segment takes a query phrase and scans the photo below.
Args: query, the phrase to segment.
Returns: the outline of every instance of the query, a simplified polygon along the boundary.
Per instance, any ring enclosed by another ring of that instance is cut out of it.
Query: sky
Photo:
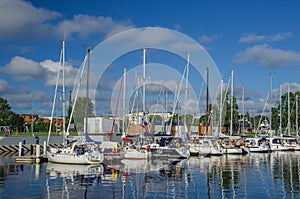
[[[268,95],[272,88],[271,96],[269,101],[272,106],[278,106],[280,85],[284,94],[289,88],[292,93],[300,90],[299,76],[300,72],[300,2],[295,0],[286,1],[236,0],[227,1],[215,0],[158,0],[147,1],[141,0],[127,0],[104,1],[92,0],[87,1],[61,0],[0,0],[0,97],[7,99],[13,111],[17,113],[37,114],[41,116],[50,116],[61,50],[61,41],[63,37],[66,43],[65,66],[67,91],[73,90],[75,77],[84,60],[88,47],[95,48],[102,42],[124,31],[137,28],[154,27],[164,28],[181,33],[199,43],[206,51],[217,67],[223,79],[225,88],[231,76],[231,70],[234,74],[234,96],[237,98],[241,113],[243,109],[251,115],[263,114]],[[107,70],[105,76],[101,80],[102,84],[116,92],[121,77],[111,78],[115,75],[123,75],[120,66],[118,73],[113,70]],[[137,66],[141,63],[140,57],[142,51],[137,53]],[[147,36],[159,40],[162,35],[152,35]],[[121,58],[113,63],[119,63],[126,60]],[[110,113],[114,111],[103,111],[102,113]],[[106,107],[112,108],[111,103]],[[242,96],[244,87],[244,101]]]

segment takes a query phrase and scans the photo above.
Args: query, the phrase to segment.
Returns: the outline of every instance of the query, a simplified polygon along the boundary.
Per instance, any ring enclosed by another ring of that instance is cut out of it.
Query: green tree
[[[17,114],[12,111],[10,105],[9,105],[7,100],[3,98],[0,98],[0,125],[3,126],[9,126],[13,128],[13,129],[18,128],[19,130],[24,122],[24,119]]]
[[[34,131],[37,132],[47,132],[49,128],[49,124],[51,123],[44,122],[43,119],[40,118],[34,125]],[[53,128],[51,129],[56,129],[54,128]]]
[[[86,116],[86,112],[88,117],[95,117],[94,112],[93,114],[94,109],[94,105],[91,100],[90,98],[83,97],[79,97],[77,100],[76,105],[75,103],[74,116],[73,114],[76,130],[82,132],[84,131],[84,119]],[[87,104],[87,107],[86,106]],[[87,109],[87,112],[86,110]]]

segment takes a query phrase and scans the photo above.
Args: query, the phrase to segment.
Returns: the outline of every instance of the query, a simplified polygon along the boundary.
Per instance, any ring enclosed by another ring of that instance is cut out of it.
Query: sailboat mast
[[[65,126],[66,122],[65,116],[66,118],[65,113],[65,108],[66,110],[65,103],[65,42],[66,41],[62,40],[62,80],[63,78],[62,87],[62,106],[63,110],[62,117],[63,119],[62,132],[65,140],[65,128],[66,130]]]
[[[222,122],[223,106],[223,91],[222,93],[223,87],[223,79],[221,79],[220,90],[220,103],[219,105],[220,109],[219,122],[219,126],[218,137],[221,132],[222,130]]]
[[[56,84],[54,94],[53,102],[52,106],[51,117],[50,121],[48,134],[47,141],[47,146],[49,145],[50,137],[52,129],[52,125],[54,112],[55,108],[57,95],[59,80],[60,76],[60,72],[63,54],[64,49],[62,47],[60,55],[60,59],[59,63],[57,76],[56,80]]]
[[[288,84],[288,136],[292,135],[290,133],[291,128],[289,127],[291,127],[290,120],[290,88]]]
[[[299,131],[298,127],[299,129],[298,124],[298,94],[296,94],[296,99],[295,97],[296,103],[296,136],[298,136],[298,129]]]
[[[146,48],[143,48],[143,96],[142,98],[143,102],[142,100],[143,115],[145,116],[146,111],[145,104],[146,86],[145,88],[146,84]]]
[[[230,135],[234,134],[233,133],[233,78],[234,80],[233,75],[233,71],[232,69],[231,76],[231,114],[230,129]]]
[[[269,96],[270,100],[269,98],[270,112],[270,128],[269,126],[270,132],[270,136],[272,137],[273,136],[272,133],[272,110],[271,106],[272,92],[272,79],[273,75],[271,73],[270,78],[270,95]]]
[[[242,133],[244,136],[245,128],[245,120],[244,105],[244,101],[245,89],[243,84],[242,96],[243,108],[243,114],[242,112],[243,116],[243,118],[242,116],[243,120],[242,130],[243,132]]]
[[[187,130],[187,97],[188,91],[189,75],[189,66],[190,56],[188,53],[187,62],[186,73],[186,77],[185,92],[185,126]]]
[[[123,115],[122,130],[122,134],[124,138],[125,136],[125,108],[126,92],[126,68],[124,68],[124,75],[123,79],[124,83],[123,88],[123,108],[122,106],[123,111]]]
[[[205,84],[207,84],[206,95],[206,116],[207,114],[206,119],[206,130],[205,134],[207,137],[208,133],[209,119],[209,89],[208,85],[209,79],[209,69],[207,66],[207,73],[206,71],[207,78],[206,76],[207,81],[206,79],[207,83]]]
[[[89,104],[89,80],[90,64],[90,58],[91,50],[92,49],[88,48],[88,63],[87,72],[86,89],[86,93],[85,110],[85,127],[84,132],[86,137],[88,133],[88,120]]]
[[[280,123],[279,128],[280,132],[280,136],[282,136],[282,87],[280,84]]]

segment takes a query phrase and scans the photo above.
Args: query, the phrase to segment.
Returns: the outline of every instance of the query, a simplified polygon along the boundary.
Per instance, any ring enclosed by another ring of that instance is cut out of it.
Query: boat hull
[[[63,154],[47,152],[48,163],[49,162],[67,164],[98,164],[102,163],[103,159],[104,159],[103,154],[99,154],[98,160],[96,161],[92,161],[91,158],[92,158],[90,154],[86,153],[82,155],[70,154]]]

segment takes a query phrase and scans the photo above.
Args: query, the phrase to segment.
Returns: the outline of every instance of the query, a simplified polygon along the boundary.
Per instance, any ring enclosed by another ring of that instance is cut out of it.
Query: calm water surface
[[[140,161],[108,161],[103,165],[94,167],[90,166],[64,165],[51,163],[35,164],[23,164],[15,163],[11,157],[1,155],[0,162],[0,198],[97,198],[188,198],[300,198],[299,188],[300,176],[300,152],[274,152],[269,154],[250,154],[245,156],[227,155],[228,156],[206,158],[202,157],[191,157],[190,159],[181,161],[154,161],[150,162]]]

